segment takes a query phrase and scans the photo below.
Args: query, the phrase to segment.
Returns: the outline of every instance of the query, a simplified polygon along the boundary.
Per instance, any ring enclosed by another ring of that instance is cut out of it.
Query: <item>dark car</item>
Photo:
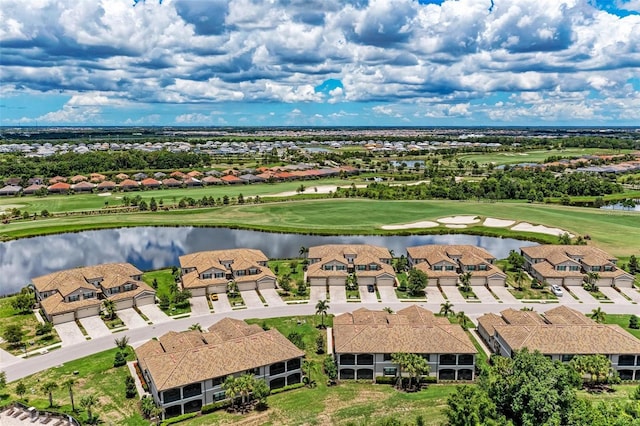
[[[374,286],[372,285],[367,285],[367,289],[369,293],[374,293],[375,291]]]

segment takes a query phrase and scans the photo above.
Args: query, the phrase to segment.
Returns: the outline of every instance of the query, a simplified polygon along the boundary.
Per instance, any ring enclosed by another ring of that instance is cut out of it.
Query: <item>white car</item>
[[[563,292],[562,288],[558,285],[552,285],[551,288],[552,293],[557,296],[563,296]]]

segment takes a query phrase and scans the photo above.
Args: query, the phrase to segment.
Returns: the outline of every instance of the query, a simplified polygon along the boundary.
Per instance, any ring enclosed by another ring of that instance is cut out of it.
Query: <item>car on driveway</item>
[[[552,285],[551,288],[552,293],[558,297],[563,296],[563,292],[562,288],[558,285]]]
[[[367,290],[369,293],[373,293],[375,292],[374,285],[367,285]]]

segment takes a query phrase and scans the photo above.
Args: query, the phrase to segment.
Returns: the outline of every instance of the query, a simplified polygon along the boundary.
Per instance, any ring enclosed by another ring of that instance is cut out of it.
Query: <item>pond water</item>
[[[406,160],[402,161],[391,161],[390,163],[395,167],[397,167],[403,164],[405,164],[405,166],[409,168],[413,168],[417,165],[421,166],[419,167],[424,167],[424,161],[420,160]]]
[[[616,203],[618,204],[613,204],[602,206],[601,209],[610,210],[616,210],[631,211],[640,212],[640,204],[636,204],[633,208],[625,207],[623,207],[622,203]]]
[[[529,241],[457,234],[445,235],[377,236],[325,236],[273,233],[222,228],[174,227],[136,227],[60,234],[16,240],[0,243],[0,295],[13,294],[30,282],[32,278],[60,270],[83,266],[114,262],[130,262],[143,271],[179,265],[178,256],[198,251],[236,248],[254,248],[262,250],[269,258],[285,258],[298,257],[300,247],[334,243],[338,244],[361,243],[383,246],[393,250],[396,256],[406,253],[406,247],[429,244],[469,244],[483,247],[498,258],[506,258],[509,251],[537,244]]]

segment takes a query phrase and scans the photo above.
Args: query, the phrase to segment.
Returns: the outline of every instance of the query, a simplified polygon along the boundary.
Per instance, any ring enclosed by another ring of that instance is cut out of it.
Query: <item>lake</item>
[[[483,247],[498,258],[506,258],[510,250],[538,244],[529,241],[457,234],[445,235],[377,236],[326,236],[273,233],[220,228],[176,227],[136,227],[60,234],[16,240],[0,243],[0,295],[13,294],[30,282],[32,278],[60,270],[83,266],[115,262],[130,262],[143,271],[178,265],[178,256],[198,251],[236,248],[254,248],[262,250],[269,258],[284,258],[299,257],[299,248],[325,244],[372,244],[386,247],[394,251],[396,256],[406,253],[406,247],[429,244],[469,244]]]

